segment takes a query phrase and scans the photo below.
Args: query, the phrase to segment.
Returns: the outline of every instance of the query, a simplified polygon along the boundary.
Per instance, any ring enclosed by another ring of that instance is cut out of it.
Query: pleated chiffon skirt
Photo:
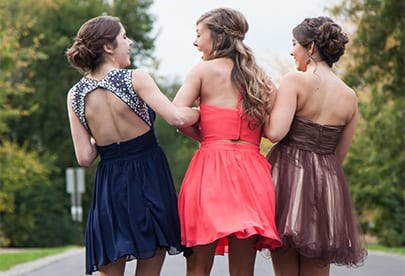
[[[129,141],[98,147],[101,160],[98,165],[95,180],[93,194],[86,227],[86,275],[97,271],[99,266],[115,262],[120,258],[125,256],[127,260],[138,259],[145,259],[153,257],[158,248],[165,248],[169,254],[177,254],[181,252],[180,237],[180,228],[177,207],[177,197],[168,163],[165,154],[157,143],[156,138],[152,130],[145,134]]]
[[[275,223],[275,197],[272,179],[270,174],[271,168],[264,156],[260,153],[257,145],[225,142],[221,141],[203,142],[193,157],[183,180],[179,196],[179,210],[181,225],[182,246],[189,247],[208,244],[218,240],[216,254],[223,254],[228,251],[228,244],[227,237],[232,234],[241,239],[255,235],[259,237],[255,248],[259,250],[266,248],[273,249],[281,245]]]

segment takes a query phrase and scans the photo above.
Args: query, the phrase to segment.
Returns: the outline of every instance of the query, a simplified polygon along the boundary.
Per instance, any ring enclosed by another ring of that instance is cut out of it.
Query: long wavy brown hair
[[[206,60],[211,60],[217,58],[230,58],[235,62],[231,74],[231,78],[233,83],[239,90],[240,86],[242,91],[243,106],[245,113],[249,117],[250,127],[254,128],[262,126],[266,116],[269,97],[271,90],[270,81],[269,77],[257,63],[252,51],[243,41],[249,27],[248,23],[243,14],[236,10],[229,8],[219,8],[207,12],[201,15],[196,24],[204,23],[210,31],[213,44],[212,50]]]

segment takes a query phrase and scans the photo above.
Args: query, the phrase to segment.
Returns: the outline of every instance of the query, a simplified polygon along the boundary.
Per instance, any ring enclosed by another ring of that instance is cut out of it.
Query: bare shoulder
[[[202,61],[193,66],[189,71],[186,78],[188,79],[201,80],[206,80],[215,78],[223,74],[221,72],[225,69],[223,65],[216,59],[213,60],[203,61]]]
[[[192,71],[196,71],[201,73],[199,74],[205,74],[203,73],[211,72],[217,70],[221,65],[221,61],[220,63],[218,59],[214,59],[214,60],[201,61],[192,68]]]
[[[195,65],[190,69],[188,74],[195,75],[200,75],[204,73],[206,71],[207,67],[207,63],[205,61],[201,61]]]
[[[139,69],[132,69],[130,70],[132,75],[132,83],[135,90],[138,90],[139,93],[141,88],[142,90],[145,88],[149,89],[155,85],[155,82],[147,71],[141,68],[137,68]]]
[[[149,77],[149,73],[147,73],[144,69],[140,68],[136,68],[138,69],[132,69],[130,70],[132,75],[132,78],[135,79],[142,79],[146,77]]]
[[[309,76],[305,73],[301,72],[297,72],[293,71],[295,72],[290,72],[284,75],[280,81],[280,88],[287,88],[285,87],[292,88],[300,88],[299,90],[304,87],[310,82]]]
[[[289,72],[284,75],[281,80],[280,83],[291,83],[289,82],[296,83],[301,83],[305,81],[308,76],[305,73],[297,71],[291,71],[293,72]]]
[[[349,99],[357,102],[357,93],[349,86],[342,80],[341,81],[341,90],[342,94]]]

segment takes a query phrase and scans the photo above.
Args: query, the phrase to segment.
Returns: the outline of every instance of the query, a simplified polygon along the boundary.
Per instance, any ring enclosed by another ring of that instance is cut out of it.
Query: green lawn
[[[376,244],[367,244],[368,249],[371,251],[381,251],[387,253],[393,253],[403,255],[405,255],[405,247],[388,247]]]
[[[64,247],[51,248],[37,249],[25,249],[21,251],[14,252],[0,253],[0,271],[4,271],[9,269],[14,266],[21,263],[28,262],[44,257],[55,254],[63,252],[69,249],[74,248],[73,246],[66,246]]]

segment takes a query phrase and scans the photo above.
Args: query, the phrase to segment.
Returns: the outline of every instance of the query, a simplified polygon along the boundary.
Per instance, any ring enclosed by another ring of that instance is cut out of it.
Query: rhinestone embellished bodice
[[[117,96],[124,102],[141,118],[150,126],[152,125],[152,120],[151,120],[147,105],[140,99],[134,90],[132,84],[132,75],[130,70],[124,69],[115,69],[106,74],[106,76],[101,80],[95,80],[84,77],[71,88],[69,92],[71,95],[73,110],[80,120],[85,128],[90,132],[85,115],[85,98],[87,94],[98,88],[102,88],[113,93]]]

